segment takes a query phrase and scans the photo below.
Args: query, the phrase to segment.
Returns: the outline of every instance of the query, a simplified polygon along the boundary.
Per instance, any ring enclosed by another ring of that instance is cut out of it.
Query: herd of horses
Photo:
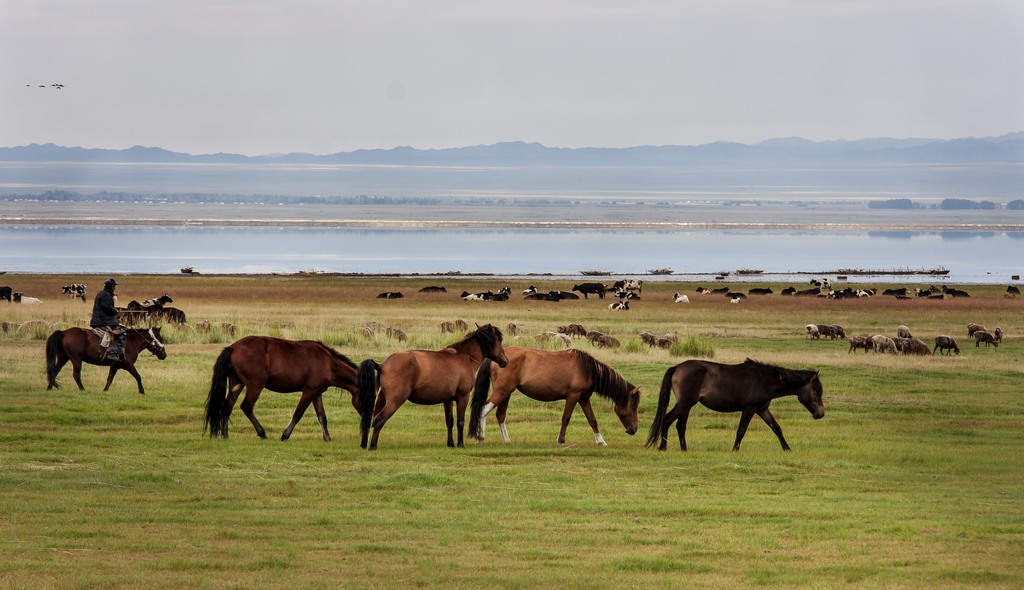
[[[358,364],[320,341],[295,341],[256,335],[243,337],[223,349],[214,363],[203,419],[205,433],[227,439],[230,417],[241,396],[240,408],[261,439],[268,435],[253,412],[262,390],[302,394],[280,439],[287,440],[311,403],[314,408],[324,441],[331,441],[322,396],[331,386],[349,391],[352,405],[359,417],[361,448],[376,450],[382,429],[404,403],[444,406],[448,447],[464,447],[466,434],[481,444],[485,439],[487,416],[494,411],[504,443],[510,443],[506,422],[509,400],[515,391],[542,402],[564,401],[558,444],[565,444],[567,427],[577,405],[583,410],[598,445],[605,445],[590,401],[593,393],[613,401],[614,412],[629,436],[639,431],[640,390],[613,368],[579,349],[552,351],[505,345],[502,330],[489,324],[472,329],[461,321],[441,323],[442,332],[466,334],[440,350],[406,350],[393,353],[379,363],[369,358]],[[818,371],[789,369],[748,359],[736,365],[692,359],[666,369],[645,446],[666,450],[669,429],[675,421],[681,451],[687,449],[685,434],[689,412],[699,403],[716,412],[741,413],[733,448],[737,451],[753,416],[758,415],[776,435],[784,451],[790,448],[769,408],[772,399],[794,395],[816,420],[824,416],[823,389]],[[107,390],[122,367],[137,380],[139,394],[144,393],[143,382],[134,365],[141,351],[148,350],[160,360],[168,356],[158,328],[129,329],[123,360],[113,363],[104,358],[98,333],[77,327],[53,332],[45,344],[47,389],[58,388],[57,374],[70,361],[75,382],[82,390],[81,364],[108,365]],[[896,339],[850,336],[851,351],[859,347],[888,352],[888,341],[914,348],[905,354],[923,353],[906,326],[899,326]],[[142,312],[151,320],[162,318],[172,298],[166,296],[132,305],[125,311]],[[998,346],[1003,336],[1001,327],[990,333],[982,326],[971,323],[967,333],[980,344]],[[847,338],[842,326],[811,324],[805,327],[809,337]],[[938,336],[935,350],[960,353],[958,345],[951,336]],[[604,296],[599,288],[582,288],[574,285],[574,292]],[[630,284],[621,288],[639,290],[643,284]],[[655,346],[662,340],[648,333]],[[442,287],[431,287],[429,292],[444,292]],[[467,433],[466,410],[470,413]]]

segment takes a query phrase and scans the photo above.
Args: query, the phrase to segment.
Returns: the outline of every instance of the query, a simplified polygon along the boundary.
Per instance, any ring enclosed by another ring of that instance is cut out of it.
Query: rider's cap
[[[116,286],[117,282],[113,278],[109,278],[104,281],[104,286]]]

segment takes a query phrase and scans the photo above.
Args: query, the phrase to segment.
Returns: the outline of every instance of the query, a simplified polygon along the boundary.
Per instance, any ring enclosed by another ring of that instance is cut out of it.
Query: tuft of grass
[[[676,357],[691,357],[711,359],[715,357],[715,346],[709,339],[695,336],[686,336],[679,341],[674,343],[669,349],[670,355]]]

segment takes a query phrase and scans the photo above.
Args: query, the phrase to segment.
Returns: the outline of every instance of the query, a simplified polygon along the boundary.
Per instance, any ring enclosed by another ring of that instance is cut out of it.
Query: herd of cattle
[[[912,355],[931,355],[936,352],[949,354],[953,353],[960,354],[960,349],[955,339],[947,334],[935,337],[935,347],[930,347],[923,340],[913,337],[909,326],[901,325],[896,328],[896,338],[891,338],[881,334],[869,336],[848,336],[849,352],[862,348],[866,352]],[[998,325],[991,334],[984,326],[972,322],[967,325],[968,336],[974,339],[978,348],[983,342],[988,346],[998,347],[1003,338],[1003,330]],[[831,339],[847,339],[844,328],[836,324],[806,324],[805,329],[807,338],[816,339],[827,337]]]

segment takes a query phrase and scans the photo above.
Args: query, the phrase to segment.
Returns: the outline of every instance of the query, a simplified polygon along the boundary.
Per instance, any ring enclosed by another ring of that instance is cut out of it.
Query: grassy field
[[[93,294],[103,277],[14,276],[4,282],[45,300],[44,306],[0,305],[8,329],[0,342],[0,588],[158,588],[347,587],[574,588],[670,587],[1019,588],[1024,586],[1024,301],[1003,299],[1004,286],[970,287],[971,299],[826,301],[767,296],[732,305],[718,296],[697,296],[691,284],[649,283],[629,313],[609,313],[605,301],[526,302],[518,294],[527,284],[489,280],[140,276],[118,277],[121,304],[169,293],[189,317],[189,326],[163,328],[169,356],[163,362],[144,352],[138,364],[148,394],[140,397],[130,376],[120,373],[109,392],[101,393],[107,369],[86,365],[81,393],[65,367],[59,391],[45,391],[42,344],[51,330],[87,319],[92,305],[58,298],[60,284],[85,281]],[[378,452],[358,448],[358,421],[346,392],[332,389],[324,397],[334,442],[324,443],[310,410],[287,442],[277,441],[299,397],[265,392],[255,409],[271,440],[260,440],[239,411],[231,422],[231,438],[210,440],[202,432],[202,413],[214,359],[224,345],[247,333],[322,340],[358,362],[408,348],[440,348],[454,338],[439,334],[438,323],[458,319],[501,326],[514,321],[526,332],[505,343],[548,348],[533,335],[573,322],[608,333],[624,343],[620,350],[594,350],[584,339],[575,342],[642,387],[641,432],[626,436],[606,399],[593,404],[608,447],[597,447],[581,412],[574,415],[565,446],[555,444],[562,407],[514,396],[509,409],[510,446],[502,444],[492,417],[485,444],[447,449],[442,407],[404,405],[382,432]],[[671,439],[665,453],[643,448],[663,373],[684,359],[640,343],[640,331],[690,336],[713,347],[715,361],[740,362],[747,356],[788,367],[820,369],[827,416],[818,422],[792,397],[771,406],[794,451],[785,454],[768,428],[755,417],[739,452],[730,451],[739,416],[694,408],[684,455]],[[911,358],[847,352],[846,341],[807,340],[806,323],[841,323],[849,334],[888,334],[904,323],[928,343],[938,334],[954,335],[964,351],[960,356]],[[1007,336],[1000,348],[975,347],[965,334],[969,321],[1002,327]],[[455,294],[507,286],[514,290],[511,302],[466,303]],[[400,328],[410,335],[407,343],[362,335],[367,322]],[[194,330],[200,320],[232,323],[238,332]],[[415,292],[427,284],[444,284],[449,294],[426,295]],[[399,290],[405,299],[377,300],[374,294]],[[672,304],[674,291],[688,292],[691,304]],[[533,282],[542,290],[570,288],[570,284]]]

